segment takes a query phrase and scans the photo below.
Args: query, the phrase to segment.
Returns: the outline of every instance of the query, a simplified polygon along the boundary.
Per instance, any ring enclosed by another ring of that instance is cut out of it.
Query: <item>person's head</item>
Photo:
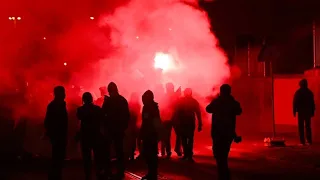
[[[60,100],[64,100],[66,96],[65,89],[63,86],[56,86],[54,89],[54,95],[55,99]]]
[[[93,103],[93,98],[91,93],[89,92],[85,92],[82,97],[83,104],[89,104]]]
[[[166,91],[169,95],[170,94],[174,93],[174,87],[173,83],[167,83],[166,86]]]
[[[99,88],[100,92],[100,94],[101,96],[105,96],[107,93],[107,88],[104,86],[103,86]]]
[[[184,91],[184,96],[187,97],[192,97],[192,89],[190,88],[186,88]]]
[[[151,90],[147,90],[142,96],[142,101],[144,105],[149,104],[149,103],[154,102],[154,95],[152,91]]]
[[[302,88],[307,88],[308,86],[308,81],[306,79],[302,79],[299,83],[299,86]]]
[[[114,82],[110,82],[108,86],[108,91],[110,96],[113,96],[118,95],[118,90],[117,86]]]
[[[220,88],[220,95],[223,96],[227,96],[231,95],[231,86],[227,84],[223,84]]]

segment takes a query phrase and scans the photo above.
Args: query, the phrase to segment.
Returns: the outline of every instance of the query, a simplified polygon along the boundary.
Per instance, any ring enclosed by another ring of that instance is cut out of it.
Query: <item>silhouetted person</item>
[[[84,161],[85,179],[90,180],[91,178],[91,170],[92,162],[91,155],[93,150],[95,165],[96,163],[96,171],[97,179],[102,179],[102,172],[104,169],[103,165],[104,155],[103,136],[101,131],[102,119],[103,115],[102,110],[99,106],[93,104],[93,98],[90,92],[85,92],[82,97],[83,102],[83,106],[79,107],[77,110],[77,118],[81,121],[80,132],[79,132],[83,161]]]
[[[237,102],[231,94],[231,86],[225,84],[220,87],[220,95],[215,99],[206,107],[206,111],[212,114],[212,121],[211,134],[213,142],[213,150],[214,156],[216,160],[219,180],[230,180],[230,175],[228,165],[228,157],[230,149],[232,142],[236,136],[236,116],[241,114],[242,110],[239,102]]]
[[[312,144],[311,120],[311,119],[314,115],[315,111],[315,105],[313,92],[308,88],[308,83],[306,79],[302,79],[299,83],[300,87],[295,93],[293,101],[293,111],[294,117],[296,117],[296,113],[298,113],[298,123],[300,139],[300,142],[303,146],[305,143],[305,134],[304,129],[306,130],[306,134],[308,143]]]
[[[102,107],[105,97],[107,94],[107,88],[104,86],[99,88],[100,93],[100,97],[95,101],[95,105],[100,106],[98,107]]]
[[[49,180],[62,180],[62,168],[66,153],[67,140],[68,120],[68,115],[66,107],[66,104],[64,100],[66,95],[65,94],[65,90],[63,86],[58,86],[54,88],[54,100],[50,102],[48,106],[47,105],[47,110],[44,122],[46,132],[46,136],[49,137],[50,141],[52,145],[52,158],[51,171],[49,174]]]
[[[190,88],[186,88],[184,92],[184,97],[181,98],[178,102],[175,119],[176,117],[179,124],[179,125],[181,136],[184,155],[183,159],[188,160],[193,162],[193,149],[194,137],[194,133],[196,126],[196,118],[197,116],[198,124],[198,131],[199,133],[202,129],[202,120],[200,108],[198,101],[192,97],[192,91]]]
[[[129,136],[131,144],[132,150],[131,150],[129,158],[132,160],[134,160],[135,151],[138,144],[138,148],[141,155],[141,142],[139,142],[140,140],[138,137],[139,130],[138,123],[141,110],[141,106],[139,102],[139,98],[138,94],[134,93],[132,93],[129,103],[130,114],[129,131]]]
[[[166,86],[166,92],[163,103],[162,109],[162,113],[161,113],[163,120],[163,128],[164,126],[163,132],[163,138],[161,147],[162,155],[165,155],[166,152],[168,158],[170,158],[172,153],[171,152],[171,137],[172,127],[174,130],[176,135],[175,152],[176,152],[178,156],[182,156],[181,147],[181,137],[179,132],[179,128],[177,124],[174,120],[174,116],[173,116],[176,109],[176,104],[179,97],[179,96],[174,90],[174,85],[171,83],[167,83]]]
[[[128,123],[130,119],[130,115],[128,103],[124,97],[119,94],[117,86],[114,82],[110,82],[108,86],[108,90],[110,97],[105,97],[102,109],[106,117],[105,125],[108,130],[109,135],[110,139],[110,144],[113,143],[116,152],[117,164],[118,171],[117,174],[117,178],[123,178],[125,169],[124,164],[124,155],[123,144],[125,131],[128,127]]]
[[[143,94],[142,99],[143,103],[142,118],[142,123],[140,131],[140,136],[142,140],[143,144],[143,154],[146,160],[146,162],[148,166],[148,174],[141,179],[153,180],[157,180],[158,157],[158,151],[159,131],[161,126],[161,122],[159,110],[158,105],[154,100],[154,96],[152,91],[148,90]]]

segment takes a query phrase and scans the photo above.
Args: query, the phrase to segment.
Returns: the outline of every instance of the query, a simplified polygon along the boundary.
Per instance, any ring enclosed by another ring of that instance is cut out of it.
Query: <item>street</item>
[[[320,145],[316,144],[309,147],[301,147],[288,143],[286,147],[264,147],[262,142],[246,142],[233,145],[230,153],[229,164],[232,175],[232,179],[237,180],[267,180],[272,179],[274,180],[293,179],[315,180],[320,178]],[[204,180],[208,179],[216,179],[217,175],[215,162],[212,156],[211,147],[198,145],[195,149],[195,163],[185,162],[174,156],[170,160],[159,158],[159,179],[185,180],[200,179]],[[6,169],[5,179],[10,180],[44,180],[48,176],[46,175],[48,160],[33,160],[20,164],[19,166],[7,164]],[[64,179],[82,179],[84,178],[81,160],[72,160],[66,162],[66,166],[64,170]],[[146,173],[146,166],[143,160],[135,160],[137,161],[127,163],[127,170],[126,179],[135,179],[142,176]]]

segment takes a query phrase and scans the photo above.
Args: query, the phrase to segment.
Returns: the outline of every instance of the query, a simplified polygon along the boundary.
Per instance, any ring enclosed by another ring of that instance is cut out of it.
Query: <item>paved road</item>
[[[320,145],[314,145],[310,147],[299,147],[289,143],[289,147],[281,148],[275,148],[263,147],[262,142],[246,142],[242,144],[235,144],[232,148],[230,155],[230,166],[232,174],[234,180],[282,180],[287,179],[316,180],[320,180]],[[198,145],[195,151],[195,159],[196,163],[190,163],[182,161],[175,157],[170,160],[160,159],[159,164],[159,179],[186,180],[209,180],[216,179],[216,165],[211,153],[211,146]],[[13,164],[7,163],[5,167],[2,171],[7,170],[11,172],[5,177],[0,179],[9,180],[42,180],[46,179],[46,161],[38,161],[34,163],[29,162],[19,166]],[[66,166],[64,173],[64,180],[72,179],[79,180],[83,179],[83,174],[81,161],[69,161]],[[144,176],[145,172],[146,166],[143,160],[128,163],[128,171],[140,176]],[[135,179],[135,178],[127,176],[126,179]]]

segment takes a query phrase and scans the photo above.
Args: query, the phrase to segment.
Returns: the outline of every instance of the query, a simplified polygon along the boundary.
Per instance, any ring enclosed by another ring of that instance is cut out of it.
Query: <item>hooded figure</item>
[[[140,131],[140,137],[142,141],[143,145],[143,155],[146,159],[146,162],[148,166],[148,174],[141,179],[153,180],[156,180],[157,178],[158,158],[157,153],[158,155],[158,150],[159,132],[161,127],[161,123],[159,110],[158,105],[154,100],[154,96],[152,91],[148,90],[143,94],[142,99],[143,103],[142,118],[142,123]]]
[[[101,179],[103,174],[99,173],[103,171],[102,166],[103,144],[102,146],[103,141],[101,129],[102,117],[102,109],[98,106],[93,104],[93,98],[90,92],[85,92],[82,97],[83,105],[77,109],[77,118],[81,121],[80,132],[80,138],[82,154],[84,163],[85,175],[86,180],[91,180],[91,152],[93,151],[95,163],[97,168],[97,179]]]
[[[304,129],[306,129],[307,140],[309,144],[312,144],[311,120],[311,119],[314,115],[315,111],[315,104],[313,92],[308,88],[308,83],[306,79],[302,79],[299,83],[300,87],[295,93],[293,101],[293,113],[294,117],[296,117],[296,113],[298,113],[298,125],[299,129],[300,143],[305,146],[305,134]]]
[[[212,121],[211,134],[213,142],[213,150],[214,156],[216,160],[218,172],[219,180],[230,180],[230,175],[228,165],[228,157],[230,150],[231,144],[234,139],[237,135],[236,134],[236,116],[241,114],[242,110],[239,102],[237,102],[231,94],[231,87],[227,84],[225,84],[220,87],[220,95],[215,99],[206,107],[206,111],[212,114]]]
[[[108,141],[109,150],[112,143],[113,143],[115,149],[117,161],[117,178],[122,179],[124,176],[125,169],[124,164],[124,153],[123,144],[125,131],[128,127],[128,124],[130,119],[130,115],[129,106],[127,101],[124,97],[119,94],[117,86],[114,82],[110,82],[108,86],[108,90],[110,97],[105,96],[104,102],[102,107],[103,113],[105,117],[104,120],[105,120],[104,124],[109,136],[109,143]]]
[[[44,124],[46,132],[46,134],[49,138],[52,145],[52,158],[51,171],[49,174],[49,180],[62,180],[62,170],[64,159],[65,159],[68,133],[67,134],[68,128],[68,115],[66,107],[65,96],[66,98],[65,89],[63,86],[58,86],[54,88],[54,100],[50,102],[47,108]]]

